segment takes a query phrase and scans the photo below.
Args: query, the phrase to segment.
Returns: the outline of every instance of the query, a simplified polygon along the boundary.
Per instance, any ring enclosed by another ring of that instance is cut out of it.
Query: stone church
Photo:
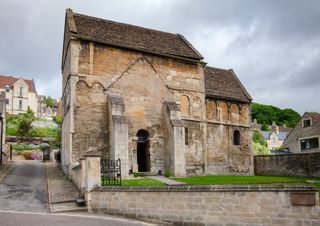
[[[72,170],[89,149],[99,150],[104,158],[121,160],[122,176],[127,177],[130,172],[146,172],[152,174],[169,171],[175,176],[180,177],[188,175],[215,174],[252,174],[253,164],[251,147],[250,112],[251,97],[233,71],[206,66],[202,56],[182,35],[159,31],[74,13],[70,8],[66,11],[62,61],[63,86],[62,164],[66,173],[72,174]]]

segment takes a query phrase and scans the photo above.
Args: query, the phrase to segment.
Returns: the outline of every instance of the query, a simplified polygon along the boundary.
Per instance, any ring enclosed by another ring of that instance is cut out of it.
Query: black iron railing
[[[121,186],[121,160],[119,159],[117,160],[101,159],[101,185],[104,186],[116,185]]]

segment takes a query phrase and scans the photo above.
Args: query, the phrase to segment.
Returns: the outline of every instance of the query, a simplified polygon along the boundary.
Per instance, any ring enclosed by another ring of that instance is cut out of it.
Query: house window
[[[23,95],[23,87],[19,87],[19,96],[22,97]]]
[[[303,120],[303,127],[307,127],[311,126],[311,119],[305,119],[307,120]]]
[[[185,145],[188,145],[189,144],[188,135],[188,128],[185,127]]]
[[[233,139],[233,144],[236,145],[240,145],[240,133],[237,129],[236,131],[235,129]]]
[[[10,91],[10,87],[11,86],[7,85],[5,87],[6,92],[9,92]]]
[[[5,100],[7,105],[9,104],[9,99],[7,99]]]
[[[22,110],[22,100],[19,100],[19,110]]]
[[[319,138],[317,137],[312,138],[304,139],[300,140],[300,144],[301,150],[306,150],[319,148]]]

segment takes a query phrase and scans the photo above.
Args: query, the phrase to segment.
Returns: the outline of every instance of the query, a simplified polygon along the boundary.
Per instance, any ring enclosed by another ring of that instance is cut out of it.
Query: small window
[[[22,100],[19,100],[19,110],[22,110]]]
[[[5,100],[7,105],[9,104],[9,99],[7,99]]]
[[[305,119],[307,120],[303,120],[303,127],[307,127],[311,126],[311,120],[309,119]]]
[[[185,145],[188,145],[189,144],[188,135],[188,128],[185,127]]]
[[[10,87],[11,86],[7,85],[5,87],[6,92],[9,92],[10,91]]]
[[[240,145],[240,133],[237,129],[236,131],[235,129],[233,139],[233,144],[236,145]]]
[[[312,138],[304,139],[300,140],[301,151],[302,150],[314,149],[319,148],[319,141],[318,137],[314,137],[316,138]]]

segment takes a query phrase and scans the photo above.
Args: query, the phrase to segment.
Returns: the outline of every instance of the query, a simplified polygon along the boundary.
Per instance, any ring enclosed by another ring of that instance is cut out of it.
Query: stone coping
[[[273,154],[263,155],[254,155],[254,158],[266,158],[271,157],[286,156],[291,157],[297,155],[320,155],[320,152],[310,152],[304,153],[306,152],[301,153],[299,152],[295,152],[297,153],[285,154],[275,154],[271,155]]]
[[[211,185],[195,186],[175,185],[170,186],[160,187],[140,187],[132,186],[128,187],[116,186],[106,186],[94,188],[92,191],[97,192],[157,192],[263,192],[317,192],[316,186],[291,185],[293,186],[283,185],[269,185],[271,186],[263,185]]]

